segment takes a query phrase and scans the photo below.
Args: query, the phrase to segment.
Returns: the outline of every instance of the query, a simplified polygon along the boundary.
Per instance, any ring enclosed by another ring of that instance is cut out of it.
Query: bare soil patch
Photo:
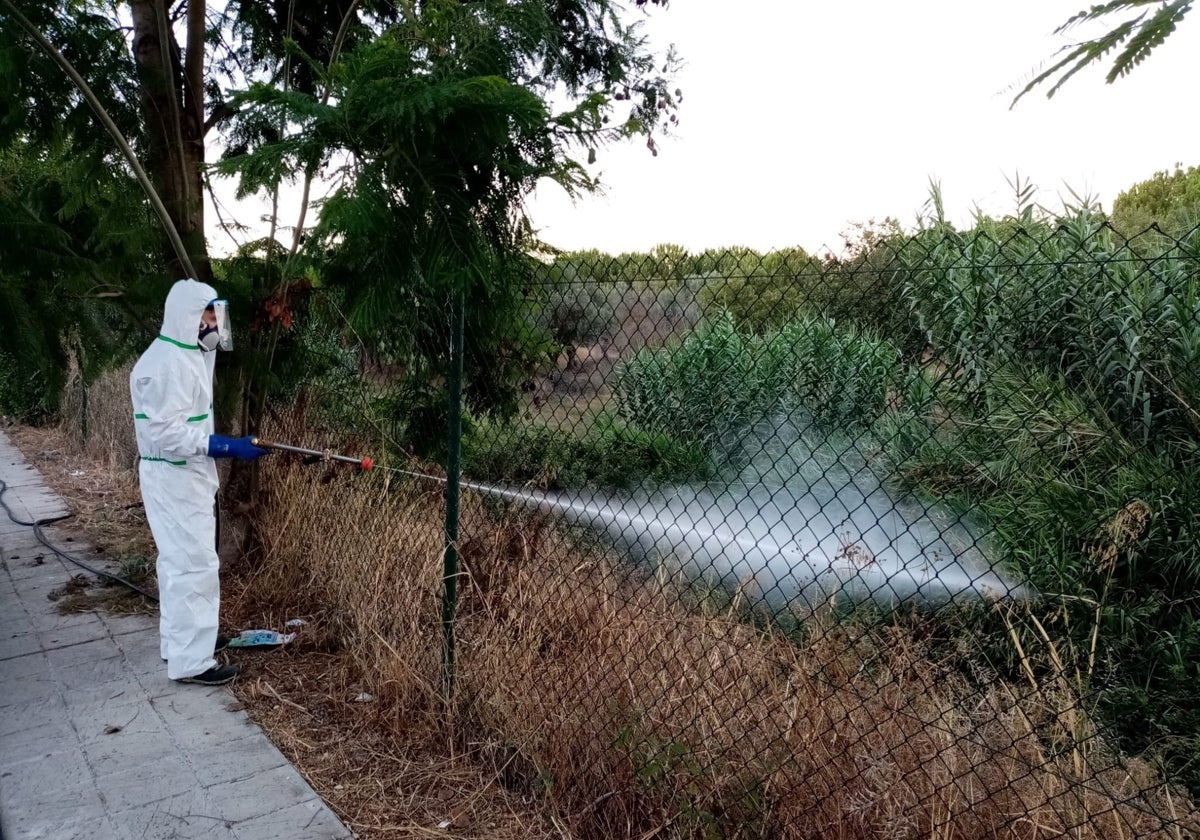
[[[342,655],[314,650],[314,645],[299,639],[283,648],[255,653],[240,652],[230,657],[246,666],[247,676],[233,684],[238,700],[346,824],[362,838],[530,838],[566,836],[543,822],[526,801],[502,788],[502,773],[485,766],[480,754],[456,748],[453,738],[436,739],[422,721],[405,722],[405,710],[365,692],[355,668]]]

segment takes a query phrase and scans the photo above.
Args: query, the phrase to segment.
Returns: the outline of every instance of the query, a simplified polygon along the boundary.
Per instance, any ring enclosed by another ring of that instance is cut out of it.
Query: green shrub
[[[1096,216],[1083,211],[1059,224],[981,221],[974,230],[962,234],[946,229],[925,230],[898,250],[907,301],[936,355],[955,369],[963,384],[985,399],[992,375],[1014,362],[1061,374],[1070,388],[1103,395],[1103,409],[1122,433],[1142,445],[1192,426],[1189,407],[1200,404],[1200,274],[1196,258],[1185,248],[1175,246],[1151,259],[1137,255]]]
[[[539,285],[535,316],[535,324],[554,341],[557,346],[573,350],[577,345],[592,342],[613,332],[617,326],[617,311],[621,302],[621,293],[617,286],[611,283],[587,282],[576,281]]]
[[[482,421],[473,425],[464,445],[464,470],[473,480],[535,485],[544,489],[595,487],[606,489],[630,489],[643,483],[662,484],[708,480],[716,471],[707,453],[695,446],[682,443],[669,435],[629,428],[611,418],[601,417],[583,436],[540,424]]]
[[[1107,395],[1072,387],[1064,375],[1015,366],[994,370],[985,383],[986,400],[971,400],[948,379],[919,384],[935,398],[921,406],[917,398],[875,426],[890,471],[901,486],[933,501],[981,518],[1001,561],[1042,592],[1043,604],[1035,608],[1044,628],[1076,674],[1083,700],[1103,712],[1124,747],[1139,752],[1154,745],[1176,771],[1186,773],[1193,787],[1200,787],[1200,774],[1190,760],[1200,741],[1200,627],[1194,593],[1200,588],[1200,453],[1194,445],[1143,447],[1129,443],[1109,417]],[[971,629],[974,659],[990,668],[1005,664],[1018,676],[1020,666],[1002,621],[993,613]],[[1017,630],[1027,651],[1042,648],[1042,630]]]
[[[21,421],[35,421],[43,418],[53,411],[57,404],[57,396],[43,379],[41,370],[21,365],[15,358],[0,350],[0,415],[10,416]]]
[[[825,428],[850,427],[866,429],[885,413],[889,392],[907,376],[896,348],[854,327],[843,328],[826,319],[804,318],[759,335],[740,332],[731,313],[725,312],[703,324],[680,343],[643,351],[620,368],[614,390],[621,417],[631,425],[705,447],[723,444],[763,418],[803,416]]]

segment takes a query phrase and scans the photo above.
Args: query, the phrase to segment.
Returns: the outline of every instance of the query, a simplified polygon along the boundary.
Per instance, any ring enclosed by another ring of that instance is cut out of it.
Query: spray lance
[[[374,469],[374,462],[370,457],[358,458],[334,453],[329,449],[319,450],[311,449],[264,440],[255,436],[251,441],[252,445],[266,449],[290,452],[306,456],[306,460],[310,459],[328,462],[333,461],[355,464],[365,471]]]
[[[251,444],[260,448],[303,455],[303,463],[329,462],[334,461],[356,465],[363,471],[379,469],[383,471],[440,483],[447,483],[447,477],[390,467],[378,467],[370,456],[359,458],[336,453],[329,449],[318,450],[270,441],[257,437],[251,437]],[[507,498],[522,499],[522,494],[502,488],[462,481],[460,485],[486,494],[497,495]]]
[[[357,458],[336,453],[329,449],[318,450],[270,441],[256,437],[251,437],[252,445],[266,449],[292,453],[304,456],[303,463],[329,462],[334,461],[357,465],[362,471],[375,470],[376,465],[371,457]],[[460,481],[460,486],[486,494],[528,503],[532,496],[514,490],[466,481]],[[378,467],[382,471],[444,484],[448,482],[446,477],[391,467]]]

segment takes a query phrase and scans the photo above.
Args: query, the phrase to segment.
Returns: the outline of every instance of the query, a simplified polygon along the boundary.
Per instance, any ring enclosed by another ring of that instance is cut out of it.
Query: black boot
[[[198,684],[212,686],[222,685],[230,682],[238,676],[240,669],[235,665],[218,665],[200,674],[179,679],[177,682]]]

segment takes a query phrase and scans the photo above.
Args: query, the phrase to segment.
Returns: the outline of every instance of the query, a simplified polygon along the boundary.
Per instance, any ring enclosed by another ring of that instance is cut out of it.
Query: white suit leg
[[[157,563],[160,605],[160,649],[168,664],[168,678],[178,679],[199,674],[215,666],[214,651],[219,619],[219,560],[215,548],[215,521],[212,492],[208,483],[191,471],[159,462],[143,462],[141,476],[146,513],[159,552]]]

